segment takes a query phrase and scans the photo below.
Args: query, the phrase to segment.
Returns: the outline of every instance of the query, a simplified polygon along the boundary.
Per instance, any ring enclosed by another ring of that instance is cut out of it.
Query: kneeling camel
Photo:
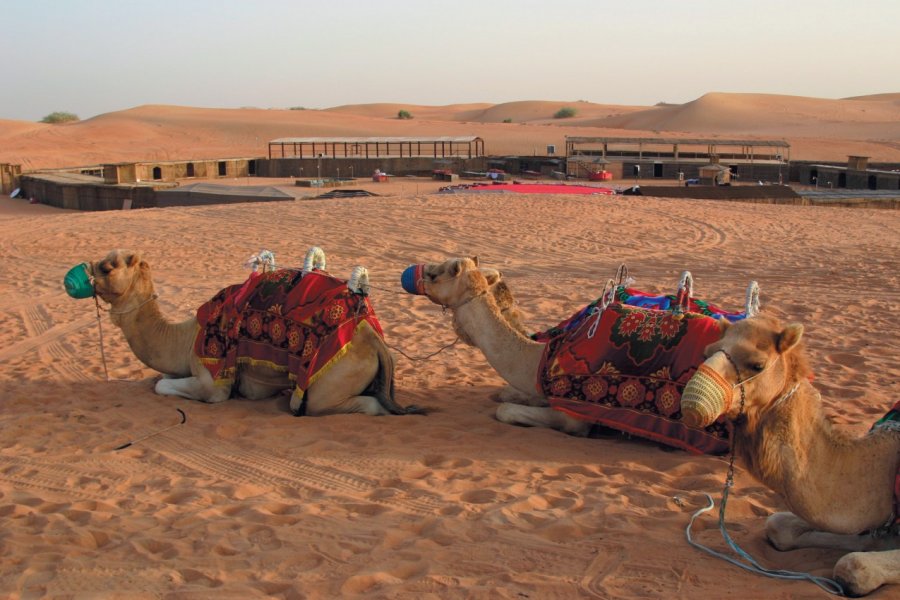
[[[754,477],[781,495],[791,512],[778,512],[767,518],[766,533],[773,546],[782,551],[805,547],[837,548],[850,551],[835,564],[834,577],[849,595],[864,595],[885,584],[900,583],[900,525],[896,493],[900,491],[900,421],[885,418],[860,438],[837,430],[823,413],[821,397],[809,380],[809,370],[802,341],[803,326],[799,324],[781,325],[775,318],[758,316],[727,326],[723,338],[706,349],[708,358],[685,388],[682,404],[683,420],[700,427],[724,414],[733,424],[734,452]]]
[[[232,310],[227,333],[208,335],[209,347],[226,346],[237,349],[228,354],[229,365],[222,369],[223,377],[214,377],[209,368],[214,361],[198,353],[204,330],[196,315],[178,323],[169,321],[160,311],[149,265],[136,251],[114,250],[102,259],[85,264],[95,295],[108,304],[111,321],[121,328],[131,349],[142,363],[164,374],[154,387],[157,393],[214,403],[227,400],[235,389],[247,399],[268,398],[288,389],[293,389],[289,407],[296,414],[321,415],[347,413],[374,415],[422,413],[416,406],[402,407],[394,399],[393,359],[383,339],[365,298],[347,300],[362,303],[356,315],[347,315],[346,306],[333,311],[326,305],[319,328],[310,334],[288,319],[281,304],[259,305],[255,317],[244,317],[236,307],[237,301],[222,294],[227,291],[239,291],[240,285],[226,288],[216,296],[220,303],[205,303],[207,322],[221,321],[225,330],[224,312]],[[308,277],[344,283],[318,270],[301,274],[285,270],[252,275],[242,289],[257,298],[282,292],[288,295]],[[324,342],[334,343],[332,334],[348,323],[344,343],[324,366],[315,361]],[[267,334],[266,343],[273,347],[265,362],[246,355],[247,347],[262,345],[262,330]],[[314,295],[311,291],[304,297],[306,306]],[[297,370],[306,377],[301,386]],[[357,318],[361,311],[367,318]],[[334,323],[324,323],[333,316]],[[227,334],[236,337],[225,341]]]

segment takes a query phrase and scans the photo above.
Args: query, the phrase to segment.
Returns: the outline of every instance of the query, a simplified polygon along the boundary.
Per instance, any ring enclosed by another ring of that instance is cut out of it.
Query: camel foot
[[[834,570],[834,578],[842,587],[845,595],[852,597],[864,596],[880,586],[882,582],[878,572],[870,568],[866,559],[866,553],[854,552],[843,556],[836,564]]]
[[[513,425],[541,427],[554,429],[574,436],[587,437],[591,430],[591,424],[587,422],[576,419],[549,407],[526,406],[512,403],[502,403],[497,409],[495,416],[499,421]]]
[[[536,394],[523,392],[509,385],[505,385],[500,391],[495,393],[491,396],[494,401],[502,403],[506,402],[516,404],[528,406],[549,406],[545,397]]]
[[[766,521],[765,534],[770,543],[779,551],[786,551],[795,549],[801,546],[797,542],[801,535],[811,530],[811,527],[804,521],[792,513],[786,512],[779,512],[771,515]]]

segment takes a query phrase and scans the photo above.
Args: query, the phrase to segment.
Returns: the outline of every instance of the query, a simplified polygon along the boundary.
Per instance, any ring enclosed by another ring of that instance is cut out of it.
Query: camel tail
[[[385,410],[392,414],[404,415],[409,414],[427,414],[427,409],[413,405],[405,407],[398,404],[395,399],[394,360],[385,342],[376,334],[378,342],[378,353],[379,367],[376,375],[370,387],[371,393]]]

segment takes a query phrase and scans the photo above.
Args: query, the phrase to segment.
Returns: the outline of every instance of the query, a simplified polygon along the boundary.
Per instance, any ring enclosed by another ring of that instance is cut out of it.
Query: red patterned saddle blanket
[[[586,316],[577,325],[545,340],[546,346],[538,373],[537,390],[548,398],[551,406],[574,417],[695,453],[720,454],[728,452],[730,432],[724,418],[703,429],[689,427],[680,422],[680,401],[685,385],[703,361],[705,347],[721,338],[721,330],[715,318],[692,312],[676,315],[671,312],[613,303]]]
[[[900,436],[900,400],[887,413],[872,426],[871,430],[880,429],[888,429],[896,432]],[[894,487],[894,527],[900,527],[900,466],[898,466],[898,471],[895,476]]]
[[[199,327],[193,350],[212,375],[217,385],[234,385],[238,364],[263,364],[277,371],[286,372],[300,395],[341,356],[348,350],[357,328],[365,321],[382,337],[383,332],[367,297],[350,291],[345,281],[318,270],[304,274],[299,271],[283,269],[264,273],[253,273],[246,282],[224,288],[196,311]]]

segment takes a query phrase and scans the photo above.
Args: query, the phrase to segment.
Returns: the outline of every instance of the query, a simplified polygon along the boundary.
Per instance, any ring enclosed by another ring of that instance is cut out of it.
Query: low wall
[[[693,185],[689,186],[661,186],[639,185],[641,195],[668,198],[711,199],[726,200],[786,200],[790,203],[800,203],[801,198],[791,187],[778,185],[714,186]]]
[[[21,179],[22,195],[26,198],[34,198],[37,202],[61,208],[87,211],[120,210],[130,199],[132,208],[146,208],[156,206],[155,190],[153,186],[139,185],[106,185],[101,182],[93,183],[78,181],[72,178],[23,175]]]

